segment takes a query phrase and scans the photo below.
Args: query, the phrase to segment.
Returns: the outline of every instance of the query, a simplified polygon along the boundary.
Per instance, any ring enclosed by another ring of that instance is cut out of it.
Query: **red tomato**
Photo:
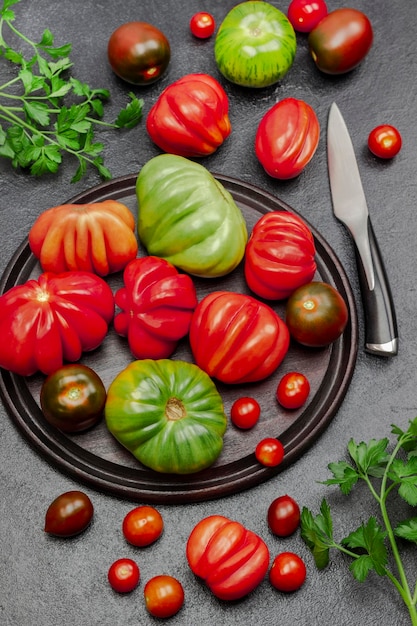
[[[373,39],[373,31],[370,21],[366,15],[358,10],[350,8],[340,8],[329,12],[310,33],[308,37],[308,42],[311,55],[318,69],[325,73],[337,75],[348,72],[356,67],[368,53],[372,45]]]
[[[252,382],[264,379],[276,369],[286,355],[289,345],[289,336],[287,327],[278,315],[272,308],[250,296],[234,292],[218,291],[211,293],[200,301],[194,313],[190,329],[190,344],[196,364],[210,376],[229,384]]]
[[[165,152],[179,156],[190,157],[202,157],[213,153],[231,133],[231,125],[229,117],[229,101],[226,92],[217,80],[208,74],[198,73],[192,73],[184,76],[166,87],[148,113],[146,124],[147,132],[154,143]]]
[[[234,402],[231,408],[231,419],[233,424],[239,428],[244,429],[250,429],[258,422],[261,410],[259,403],[254,398],[248,397],[241,397]]]
[[[284,448],[282,444],[278,439],[272,438],[263,438],[257,445],[255,451],[255,455],[258,462],[267,467],[274,467],[279,465],[283,461],[284,455]]]
[[[128,593],[137,587],[140,577],[140,571],[136,562],[128,558],[121,558],[114,562],[110,567],[108,571],[108,580],[112,588],[119,593]]]
[[[49,534],[61,537],[71,537],[80,533],[88,527],[93,517],[94,509],[90,499],[84,492],[73,490],[64,493],[58,496],[49,506],[46,513],[44,530]]]
[[[174,577],[167,575],[159,575],[149,579],[144,588],[144,593],[145,605],[149,613],[153,616],[159,618],[168,618],[176,614],[182,608],[184,601],[184,591],[180,582]]]
[[[313,157],[318,146],[320,134],[320,125],[316,114],[312,107],[303,101],[293,98],[285,98],[274,105],[267,111],[259,123],[255,138],[255,154],[268,175],[278,179],[290,179],[299,175]]]
[[[117,290],[114,301],[120,309],[114,319],[114,327],[117,333],[127,338],[130,350],[136,359],[162,359],[171,356],[181,338],[188,334],[192,314],[197,304],[197,297],[193,281],[189,275],[179,273],[173,265],[161,258],[152,255],[132,260],[125,268],[123,274],[124,286]]]
[[[161,535],[163,531],[164,525],[162,516],[153,506],[143,505],[135,508],[126,514],[122,526],[122,531],[125,538],[129,543],[137,547],[142,547],[147,546],[155,542]]]
[[[41,408],[47,421],[66,433],[83,431],[95,425],[102,419],[106,398],[106,390],[102,381],[96,372],[83,364],[66,364],[48,376],[42,384],[40,395]]]
[[[402,146],[402,139],[401,135],[397,129],[389,124],[384,124],[376,127],[370,132],[368,139],[368,147],[373,154],[380,158],[389,159],[398,154]]]
[[[148,85],[158,80],[165,72],[170,62],[170,47],[168,39],[158,28],[145,22],[136,21],[126,23],[118,27],[112,34],[108,42],[108,59],[114,73],[127,82],[136,85]]]
[[[283,376],[278,385],[276,395],[278,401],[285,409],[297,409],[304,405],[310,392],[310,384],[307,378],[304,374],[297,372],[289,372]]]
[[[269,567],[269,551],[267,545],[258,535],[247,529],[241,524],[219,515],[212,515],[201,520],[194,528],[189,537],[186,548],[186,554],[189,565],[194,574],[202,578],[215,596],[222,600],[230,601],[239,599],[245,596],[258,586],[263,579]]]
[[[195,37],[203,39],[208,38],[212,36],[215,30],[215,21],[213,17],[210,13],[204,12],[198,12],[191,17],[190,24],[190,29],[192,33]]]
[[[300,520],[300,508],[296,501],[288,495],[284,495],[275,499],[270,505],[268,509],[267,518],[268,525],[272,533],[281,537],[286,537],[294,533],[299,526]]]
[[[316,270],[315,256],[316,252],[314,238],[308,226],[300,217],[288,211],[272,211],[262,216],[255,224],[246,247],[245,253],[244,268],[245,279],[250,289],[258,296],[264,299],[275,300],[286,299],[298,287],[312,280]]]
[[[340,293],[331,285],[321,282],[311,282],[297,289],[288,299],[286,309],[286,323],[292,337],[301,344],[310,347],[320,347],[328,345],[333,342],[344,332],[348,319],[348,310],[345,302]]]
[[[76,270],[87,271],[103,276],[120,271],[137,255],[138,245],[135,233],[135,221],[132,212],[125,204],[109,199],[104,201],[88,204],[64,204],[45,210],[35,221],[29,233],[29,244],[32,252],[38,258],[43,270],[57,273]]]
[[[292,0],[288,8],[287,13],[288,18],[295,30],[304,33],[309,32],[315,28],[321,20],[328,12],[327,6],[324,0]]]
[[[72,271],[59,274],[47,272],[40,275],[38,279],[30,279],[25,283],[14,286],[0,297],[0,335],[3,339],[0,345],[0,366],[23,376],[29,376],[39,370],[45,374],[50,374],[62,366],[64,361],[73,362],[79,360],[83,351],[91,351],[99,346],[107,334],[108,326],[114,315],[114,299],[111,287],[100,277],[88,272],[78,271]]]
[[[287,592],[292,592],[298,590],[303,584],[306,578],[306,567],[302,559],[297,554],[290,552],[284,552],[275,556],[269,575],[270,582],[274,587],[280,591]]]

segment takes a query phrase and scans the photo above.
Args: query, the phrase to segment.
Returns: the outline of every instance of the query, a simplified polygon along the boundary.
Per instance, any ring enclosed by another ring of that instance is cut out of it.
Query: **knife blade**
[[[334,214],[347,228],[354,242],[365,321],[365,351],[379,356],[392,356],[398,354],[398,334],[395,310],[387,275],[371,221],[352,142],[345,122],[337,105],[333,103],[330,108],[327,131],[327,148],[330,185]]]

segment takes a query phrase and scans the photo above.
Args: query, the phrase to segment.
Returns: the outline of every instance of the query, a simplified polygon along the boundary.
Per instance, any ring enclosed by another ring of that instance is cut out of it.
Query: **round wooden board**
[[[65,435],[47,423],[39,407],[39,392],[44,378],[41,374],[26,378],[0,370],[0,394],[7,411],[22,434],[48,462],[83,483],[105,492],[131,500],[155,503],[181,503],[207,500],[226,496],[257,485],[282,471],[301,456],[315,441],[334,417],[346,393],[355,367],[358,345],[358,328],[356,307],[349,281],[334,251],[314,228],[308,224],[315,238],[317,269],[316,279],[330,283],[338,289],[349,307],[349,322],[341,338],[327,348],[312,350],[292,344],[286,357],[274,374],[262,382],[243,386],[230,386],[216,383],[223,398],[227,416],[234,400],[242,395],[251,395],[259,401],[262,411],[259,423],[251,431],[241,431],[229,424],[224,440],[224,448],[216,463],[204,471],[188,476],[159,474],[143,466],[113,439],[103,422],[86,433],[71,436]],[[274,196],[254,186],[216,173],[216,178],[230,191],[245,217],[249,232],[263,213],[276,210],[296,211]],[[83,356],[82,362],[95,369],[107,387],[118,373],[133,359],[125,339],[117,335],[112,327],[101,348]],[[306,374],[311,384],[311,392],[307,404],[298,411],[286,411],[278,406],[275,397],[276,385],[284,372],[298,370]],[[110,198],[117,199],[129,206],[136,217],[137,210],[135,191],[136,176],[131,175],[101,184],[68,200],[73,203],[97,202]],[[10,261],[0,281],[0,293],[39,275],[41,270],[25,239]],[[220,279],[194,279],[199,300],[215,288],[248,293],[242,265],[229,275]],[[254,450],[258,441],[267,436],[278,437],[285,446],[285,461],[277,468],[264,468],[255,459]],[[183,340],[172,358],[192,361],[188,340]],[[107,278],[114,291],[122,286],[122,274]],[[285,302],[267,302],[283,317]]]

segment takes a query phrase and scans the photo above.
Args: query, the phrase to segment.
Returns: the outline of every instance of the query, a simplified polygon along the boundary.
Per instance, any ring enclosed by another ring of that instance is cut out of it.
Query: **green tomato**
[[[246,224],[241,211],[228,191],[205,167],[184,157],[168,154],[162,154],[153,158],[144,165],[137,178],[136,189],[139,208],[138,225],[139,237],[149,254],[163,258],[175,266],[195,276],[210,277],[218,277],[230,273],[242,260],[248,238]]]
[[[107,426],[112,435],[144,465],[158,472],[177,474],[190,474],[206,468],[213,464],[222,451],[227,422],[222,399],[210,377],[197,366],[188,362],[166,359],[154,360],[146,359],[132,362],[114,379],[109,388],[105,408],[105,418]]]
[[[256,0],[243,2],[235,6],[226,16],[219,28],[215,41],[214,50],[215,58],[219,71],[230,81],[242,86],[259,88],[269,86],[277,82],[288,72],[294,61],[296,50],[296,37],[295,32],[286,15],[269,3]]]

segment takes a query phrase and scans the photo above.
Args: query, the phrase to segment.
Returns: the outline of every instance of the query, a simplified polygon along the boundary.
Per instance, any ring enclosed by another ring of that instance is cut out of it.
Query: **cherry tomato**
[[[289,372],[282,377],[277,388],[276,397],[281,406],[287,409],[297,409],[304,405],[310,392],[310,384],[307,378],[304,374],[297,372]]]
[[[180,582],[174,577],[167,575],[159,575],[150,579],[146,584],[144,588],[144,593],[145,605],[149,613],[153,616],[159,618],[167,618],[176,614],[182,608],[184,601],[184,591]]]
[[[288,8],[287,15],[294,29],[299,32],[309,32],[315,28],[321,20],[321,19],[327,15],[328,9],[324,0],[292,0]]]
[[[269,573],[269,578],[272,585],[280,591],[287,592],[292,592],[298,590],[303,584],[306,578],[306,567],[302,559],[297,554],[290,552],[284,552],[277,555],[274,560]]]
[[[145,22],[136,21],[126,23],[118,27],[111,35],[108,42],[108,58],[110,65],[117,76],[129,83],[142,86],[151,84],[158,80],[165,72],[169,64],[171,54],[169,41],[163,33],[156,27]]]
[[[137,547],[142,547],[150,545],[158,539],[162,534],[164,525],[162,517],[156,509],[147,505],[142,505],[131,510],[125,517],[123,521],[122,528],[123,534],[126,540],[131,544]]]
[[[286,537],[294,533],[298,527],[300,522],[300,508],[296,501],[288,495],[284,495],[275,499],[269,506],[267,514],[267,519],[268,525],[272,533],[281,537]]]
[[[44,530],[49,534],[61,537],[71,537],[80,533],[88,527],[93,517],[94,509],[91,501],[87,495],[81,491],[73,490],[64,493],[58,496],[49,506],[46,512]]]
[[[368,53],[371,48],[373,40],[373,30],[369,18],[363,13],[357,9],[342,7],[329,12],[310,33],[308,37],[308,43],[311,56],[318,69],[325,73],[335,75],[342,74],[350,71],[359,65]]]
[[[386,159],[389,159],[398,154],[402,146],[402,137],[398,130],[394,127],[387,124],[376,126],[370,133],[368,139],[368,146],[371,152],[378,157]]]
[[[248,397],[241,397],[234,402],[231,408],[231,419],[233,424],[239,428],[244,429],[250,429],[258,422],[261,410],[259,403],[254,398]]]
[[[257,445],[255,451],[256,459],[263,465],[270,467],[278,466],[282,461],[284,457],[284,448],[282,444],[278,439],[272,438],[263,438]]]
[[[108,571],[108,580],[112,588],[119,593],[128,593],[137,587],[140,579],[140,571],[136,562],[128,558],[120,558],[111,565]]]
[[[86,430],[99,422],[102,417],[106,399],[106,391],[103,383],[97,373],[87,366],[79,364],[69,364],[61,367],[46,378],[41,388],[40,397],[41,408],[47,421],[65,433],[80,432]]]
[[[348,321],[348,311],[346,303],[339,292],[332,286],[326,283],[313,281],[298,288],[292,293],[287,302],[286,309],[286,323],[291,336],[300,344],[310,347],[320,347],[328,345],[333,342],[343,333]]]
[[[215,30],[215,21],[213,17],[210,13],[204,12],[198,12],[191,17],[190,24],[190,29],[192,33],[195,37],[203,39],[208,38],[212,36]]]

